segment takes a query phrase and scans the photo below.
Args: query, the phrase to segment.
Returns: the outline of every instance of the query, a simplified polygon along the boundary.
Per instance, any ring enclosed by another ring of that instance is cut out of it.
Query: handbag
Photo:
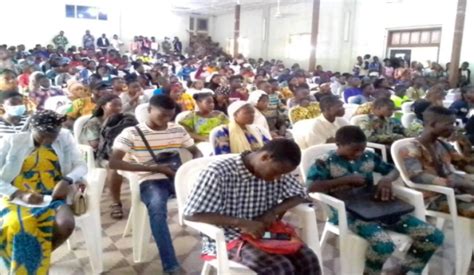
[[[157,156],[151,148],[143,133],[139,128],[138,126],[134,126],[140,136],[145,145],[146,148],[150,154],[155,164],[164,165],[164,166],[168,166],[175,171],[177,171],[179,167],[180,167],[182,163],[180,155],[178,151],[165,152],[159,153]]]
[[[238,258],[240,254],[240,250],[245,243],[247,243],[253,246],[258,249],[270,254],[288,255],[293,254],[300,250],[303,245],[303,243],[296,233],[295,229],[290,225],[281,221],[276,221],[267,229],[267,233],[273,235],[283,235],[288,237],[288,239],[267,239],[265,238],[257,239],[252,236],[248,234],[242,233],[240,239],[233,246],[239,245],[237,253]]]
[[[86,196],[84,192],[81,188],[78,188],[74,193],[73,195],[71,208],[73,212],[74,215],[79,216],[86,213],[87,209],[87,200]]]

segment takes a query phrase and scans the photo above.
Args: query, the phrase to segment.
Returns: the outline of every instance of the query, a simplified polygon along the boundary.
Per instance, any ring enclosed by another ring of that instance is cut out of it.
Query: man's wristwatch
[[[65,181],[70,185],[72,185],[74,183],[73,179],[72,179],[68,177],[62,177],[62,180]]]

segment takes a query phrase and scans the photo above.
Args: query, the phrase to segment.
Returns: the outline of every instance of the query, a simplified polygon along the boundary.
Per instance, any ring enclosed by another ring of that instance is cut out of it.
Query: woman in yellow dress
[[[19,133],[5,138],[0,145],[0,195],[4,196],[0,201],[0,254],[3,264],[8,270],[9,274],[35,274],[39,275],[48,274],[52,251],[63,243],[70,235],[74,228],[74,216],[65,201],[71,185],[87,174],[87,168],[70,133],[65,130],[61,130],[61,123],[65,121],[65,117],[60,116],[52,111],[46,110],[35,113],[30,120],[31,132]],[[45,196],[52,196],[52,201],[48,204]]]

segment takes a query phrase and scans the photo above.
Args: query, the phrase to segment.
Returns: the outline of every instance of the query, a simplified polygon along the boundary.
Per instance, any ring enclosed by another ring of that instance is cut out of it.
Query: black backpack
[[[113,143],[116,137],[126,128],[134,126],[138,124],[138,122],[134,116],[129,114],[116,114],[107,119],[100,133],[99,144],[96,157],[100,160],[108,160],[112,152]]]

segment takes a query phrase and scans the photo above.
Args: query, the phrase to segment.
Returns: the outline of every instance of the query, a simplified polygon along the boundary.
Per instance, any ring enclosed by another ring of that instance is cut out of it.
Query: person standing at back
[[[195,159],[202,156],[194,144],[193,140],[183,127],[170,122],[175,115],[176,104],[169,96],[161,95],[151,97],[148,109],[149,115],[147,122],[140,123],[135,127],[126,128],[115,140],[112,154],[109,160],[109,168],[119,170],[137,172],[139,179],[140,198],[147,208],[149,216],[152,234],[159,250],[163,271],[170,273],[178,271],[180,267],[174,249],[167,221],[167,201],[170,195],[174,193],[173,179],[176,171],[170,166],[154,162],[151,153],[145,148],[149,147],[156,156],[166,149],[186,149],[190,151]],[[128,162],[124,160],[126,154],[134,162]],[[150,146],[146,146],[145,139]]]
[[[83,46],[85,50],[94,50],[95,48],[95,41],[94,36],[91,35],[89,30],[86,30],[85,35],[83,37]]]

